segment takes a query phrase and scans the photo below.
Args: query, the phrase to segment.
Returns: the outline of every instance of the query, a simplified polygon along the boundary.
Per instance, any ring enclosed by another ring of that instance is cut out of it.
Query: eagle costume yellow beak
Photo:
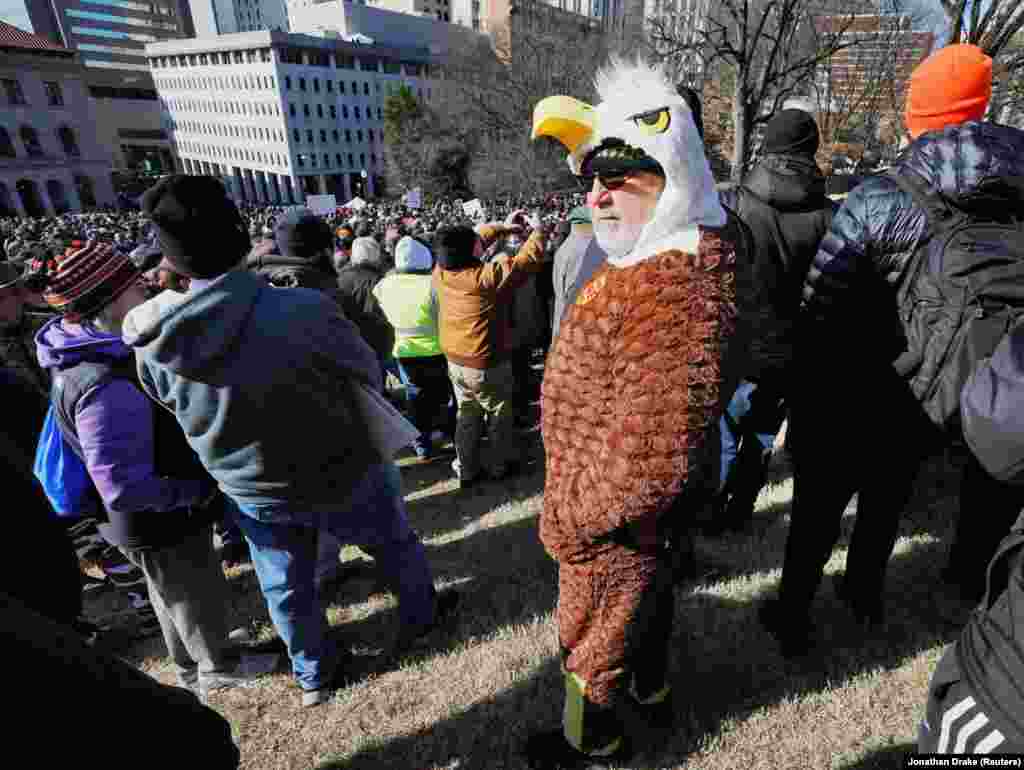
[[[543,98],[534,108],[531,140],[535,140],[540,136],[547,136],[555,139],[565,146],[571,155],[595,135],[597,128],[597,114],[593,106],[569,96],[560,95]]]

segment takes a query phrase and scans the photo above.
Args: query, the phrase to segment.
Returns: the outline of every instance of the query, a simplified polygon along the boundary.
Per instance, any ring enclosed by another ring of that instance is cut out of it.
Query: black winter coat
[[[363,337],[382,359],[390,357],[394,344],[394,330],[373,293],[373,289],[384,276],[384,272],[370,265],[365,264],[349,265],[339,271],[337,279],[337,299],[347,317],[357,324]]]
[[[794,356],[796,327],[804,278],[837,207],[825,194],[825,179],[813,160],[804,157],[773,155],[767,157],[753,169],[740,186],[720,193],[721,201],[737,214],[746,226],[751,243],[747,244],[746,257],[738,266],[736,282],[737,320],[737,339],[741,340],[745,361],[737,363],[739,377],[754,381],[770,380],[779,382],[785,378]]]
[[[817,340],[832,340],[849,358],[853,353],[892,362],[903,352],[906,346],[897,312],[896,294],[903,280],[914,246],[927,227],[926,215],[910,196],[884,175],[870,178],[851,192],[836,215],[806,277],[802,298]],[[950,204],[967,211],[989,208],[1022,208],[1019,192],[1005,180],[1024,176],[1024,131],[990,123],[970,122],[922,135],[906,149],[892,170],[916,174],[939,191]]]

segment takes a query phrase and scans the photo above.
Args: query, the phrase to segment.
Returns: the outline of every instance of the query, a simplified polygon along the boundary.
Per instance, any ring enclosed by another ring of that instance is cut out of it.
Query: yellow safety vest
[[[432,297],[431,275],[404,273],[390,273],[378,283],[373,292],[385,314],[395,331],[395,342],[393,354],[396,358],[410,358],[442,355],[436,319],[436,301]]]

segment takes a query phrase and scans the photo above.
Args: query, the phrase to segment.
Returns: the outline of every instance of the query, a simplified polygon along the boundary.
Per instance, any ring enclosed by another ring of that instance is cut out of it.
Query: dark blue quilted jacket
[[[831,336],[838,332],[891,360],[902,352],[902,336],[896,311],[895,293],[903,277],[914,245],[926,226],[926,217],[911,197],[883,175],[866,180],[851,192],[834,218],[808,272],[803,289],[803,302],[810,328],[817,326]],[[970,122],[922,135],[907,148],[894,166],[896,171],[911,169],[941,192],[948,202],[963,210],[984,210],[989,206],[1024,208],[1019,191],[1019,179],[1024,178],[1024,131],[990,123]],[[1007,184],[1007,179],[1018,178],[1017,184]]]

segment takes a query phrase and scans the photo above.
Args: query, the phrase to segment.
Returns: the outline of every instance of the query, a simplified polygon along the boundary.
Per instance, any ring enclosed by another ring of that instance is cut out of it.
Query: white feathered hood
[[[629,254],[609,261],[621,267],[636,263],[673,247],[695,252],[699,236],[697,227],[723,227],[727,217],[719,201],[710,167],[690,110],[661,70],[641,62],[633,63],[614,60],[596,75],[595,86],[601,101],[594,107],[568,96],[548,97],[537,104],[534,111],[533,137],[550,136],[560,141],[569,151],[568,162],[574,174],[580,174],[598,159],[655,160],[665,175],[665,186],[652,217]]]

